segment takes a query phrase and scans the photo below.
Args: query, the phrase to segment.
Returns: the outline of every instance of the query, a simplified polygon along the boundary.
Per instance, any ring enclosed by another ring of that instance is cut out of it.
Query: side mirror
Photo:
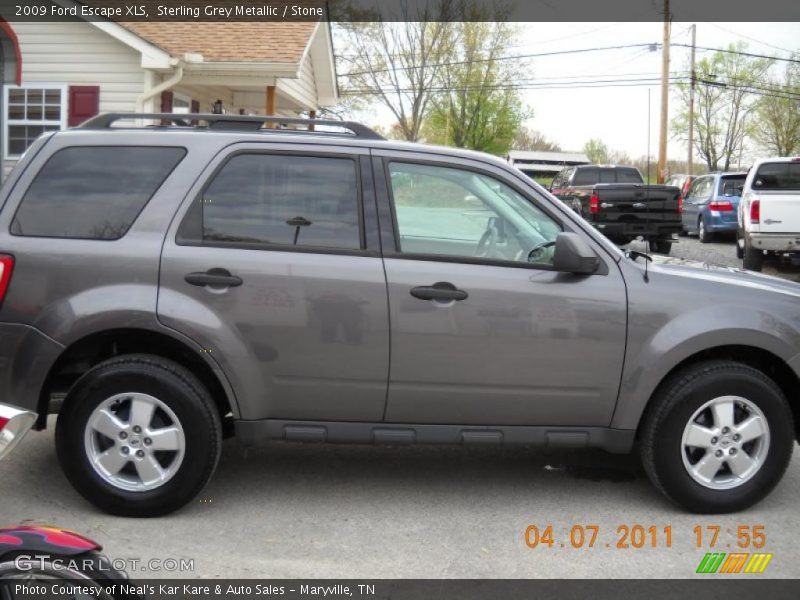
[[[556,238],[553,259],[553,266],[559,271],[586,275],[595,273],[600,266],[600,259],[592,249],[578,234],[570,232],[561,232]]]

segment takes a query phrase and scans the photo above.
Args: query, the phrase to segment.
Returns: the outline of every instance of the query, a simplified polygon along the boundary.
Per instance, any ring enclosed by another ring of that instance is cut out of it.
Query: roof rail
[[[96,116],[84,122],[79,128],[97,130],[111,128],[116,121],[127,119],[150,119],[168,122],[181,127],[193,127],[199,120],[208,123],[208,129],[221,130],[245,130],[256,131],[262,129],[263,125],[270,123],[281,125],[305,125],[309,127],[308,132],[312,133],[310,126],[323,126],[336,127],[350,131],[352,136],[363,139],[384,140],[382,136],[370,128],[356,122],[318,119],[306,119],[293,117],[229,115],[194,113],[104,113]],[[332,132],[320,132],[328,134]]]

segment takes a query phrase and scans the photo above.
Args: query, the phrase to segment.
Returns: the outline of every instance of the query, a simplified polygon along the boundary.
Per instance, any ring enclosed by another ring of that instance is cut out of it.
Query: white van
[[[738,211],[737,256],[743,259],[744,269],[760,271],[766,255],[789,255],[793,263],[800,262],[800,157],[784,157],[759,160],[751,168],[746,179]]]

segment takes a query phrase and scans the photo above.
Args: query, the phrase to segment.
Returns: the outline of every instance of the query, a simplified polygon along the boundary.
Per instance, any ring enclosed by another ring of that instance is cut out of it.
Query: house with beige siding
[[[18,22],[0,20],[0,82],[2,86],[0,113],[0,146],[6,171],[43,131],[73,127],[100,112],[212,112],[216,102],[226,113],[288,116],[313,115],[321,108],[338,102],[331,33],[327,22],[135,22],[117,23],[108,21]]]

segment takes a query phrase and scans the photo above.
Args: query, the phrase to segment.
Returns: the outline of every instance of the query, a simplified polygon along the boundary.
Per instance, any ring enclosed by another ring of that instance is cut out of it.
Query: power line
[[[343,77],[398,71],[403,71],[433,67],[448,66],[453,66],[466,64],[492,62],[508,60],[516,60],[583,53],[601,51],[606,51],[633,48],[651,47],[655,49],[660,45],[656,43],[639,43],[633,44],[588,48],[525,54],[479,59],[452,61],[437,63],[433,63],[426,65],[416,65],[402,66],[394,68],[379,69],[364,71],[349,72],[339,75]]]
[[[697,46],[695,48],[700,51],[707,51],[746,56],[754,58],[760,58],[778,61],[795,63],[800,64],[800,59],[778,57],[778,56],[760,54],[728,49]],[[676,43],[672,46],[691,48],[690,44]]]
[[[708,23],[718,29],[726,32],[730,34],[735,35],[759,44],[765,46],[778,50],[787,52],[794,55],[797,51],[793,51],[786,48],[776,46],[763,41],[740,33],[727,28],[723,27],[716,23]]]

